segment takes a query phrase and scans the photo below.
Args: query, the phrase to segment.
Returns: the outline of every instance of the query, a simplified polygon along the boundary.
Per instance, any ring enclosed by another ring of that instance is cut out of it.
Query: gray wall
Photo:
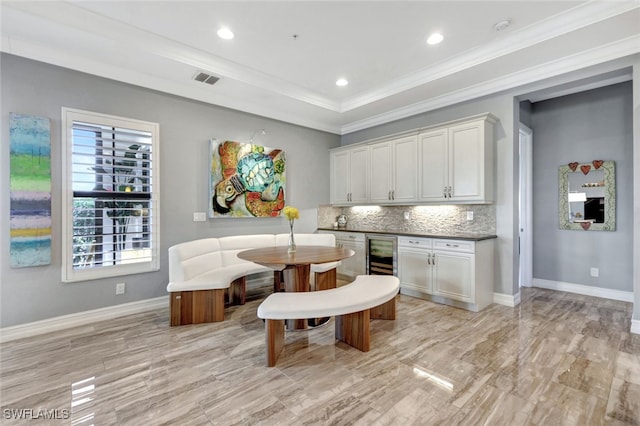
[[[532,103],[527,100],[520,102],[519,107],[520,118],[519,122],[530,128],[532,127],[531,117],[531,113]]]
[[[514,141],[518,140],[517,135],[518,129],[512,124],[517,121],[519,114],[519,106],[514,100],[513,95],[501,94],[458,104],[356,132],[342,136],[342,146],[409,130],[437,124],[487,112],[493,113],[499,120],[494,129],[496,144],[496,233],[498,237],[496,244],[496,280],[494,292],[513,296],[518,293],[517,266],[517,191],[517,143],[514,147]]]
[[[255,143],[285,149],[287,156],[287,202],[300,208],[302,217],[296,230],[300,232],[315,230],[317,205],[329,203],[329,149],[340,145],[338,136],[133,86],[9,55],[3,54],[1,58],[1,101],[2,145],[0,153],[0,188],[1,194],[0,247],[0,326],[4,327],[104,307],[166,295],[167,271],[167,248],[176,243],[202,237],[238,234],[288,232],[287,224],[283,218],[253,219],[220,219],[194,223],[191,216],[194,211],[207,211],[208,171],[208,140],[213,137],[247,142],[254,130],[264,128],[268,134],[255,136]],[[61,158],[60,119],[62,106],[156,122],[160,123],[161,207],[161,268],[159,272],[78,283],[61,283]],[[8,268],[9,248],[8,186],[9,179],[8,116],[11,111],[48,117],[52,120],[52,261],[49,266],[14,269]],[[127,282],[127,293],[122,296],[115,296],[116,282]]]
[[[531,117],[533,133],[533,278],[633,292],[632,274],[633,216],[633,147],[632,87],[631,81],[532,104]],[[617,211],[615,232],[559,230],[558,225],[558,167],[571,162],[586,163],[596,159],[613,160],[616,165],[616,179]],[[598,267],[600,276],[596,279],[590,276],[590,267]]]

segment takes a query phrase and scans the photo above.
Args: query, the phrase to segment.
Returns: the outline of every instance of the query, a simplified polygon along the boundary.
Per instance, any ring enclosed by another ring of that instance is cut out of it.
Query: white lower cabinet
[[[400,280],[401,289],[407,290],[424,294],[431,294],[433,285],[431,264],[432,252],[432,240],[428,239],[401,237],[398,238],[398,276]]]
[[[322,232],[333,233],[336,238],[336,246],[350,249],[354,251],[354,256],[341,260],[341,264],[336,268],[339,275],[349,278],[353,278],[358,275],[364,275],[366,271],[365,235],[361,233],[356,233],[339,231],[335,232],[327,231],[320,231]]]
[[[402,237],[398,237],[398,267],[401,284],[401,293],[476,311],[481,310],[493,302],[493,283],[494,279],[493,252],[493,240],[471,241]]]
[[[433,294],[439,296],[447,297],[464,302],[475,303],[475,289],[473,273],[474,269],[474,254],[461,253],[441,251],[435,251],[433,255],[434,259],[432,267],[434,284],[433,289]]]

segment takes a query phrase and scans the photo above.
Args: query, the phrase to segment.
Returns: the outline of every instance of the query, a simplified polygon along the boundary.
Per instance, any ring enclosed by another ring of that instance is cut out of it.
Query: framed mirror
[[[615,195],[615,165],[613,161],[594,160],[590,163],[581,163],[574,162],[559,167],[559,223],[560,229],[571,230],[590,230],[615,231],[616,202]]]

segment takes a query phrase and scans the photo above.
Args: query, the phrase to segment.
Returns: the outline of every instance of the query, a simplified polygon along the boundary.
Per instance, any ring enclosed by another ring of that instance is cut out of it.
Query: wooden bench
[[[285,336],[285,320],[335,316],[335,338],[364,352],[370,350],[370,319],[383,319],[394,320],[396,315],[396,296],[399,289],[399,281],[397,277],[377,275],[359,275],[352,283],[337,288],[312,292],[297,292],[275,293],[267,297],[258,307],[257,316],[265,321],[267,356],[267,364],[270,368],[275,365],[284,346]]]

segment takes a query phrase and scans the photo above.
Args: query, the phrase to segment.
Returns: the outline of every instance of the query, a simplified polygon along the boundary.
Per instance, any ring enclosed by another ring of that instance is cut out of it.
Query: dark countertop
[[[429,234],[400,231],[376,231],[348,228],[350,227],[342,228],[332,228],[318,228],[318,230],[327,231],[350,232],[354,232],[368,234],[393,235],[402,236],[406,236],[427,238],[450,239],[478,241],[497,238],[497,235],[485,234],[462,233],[446,234]]]

